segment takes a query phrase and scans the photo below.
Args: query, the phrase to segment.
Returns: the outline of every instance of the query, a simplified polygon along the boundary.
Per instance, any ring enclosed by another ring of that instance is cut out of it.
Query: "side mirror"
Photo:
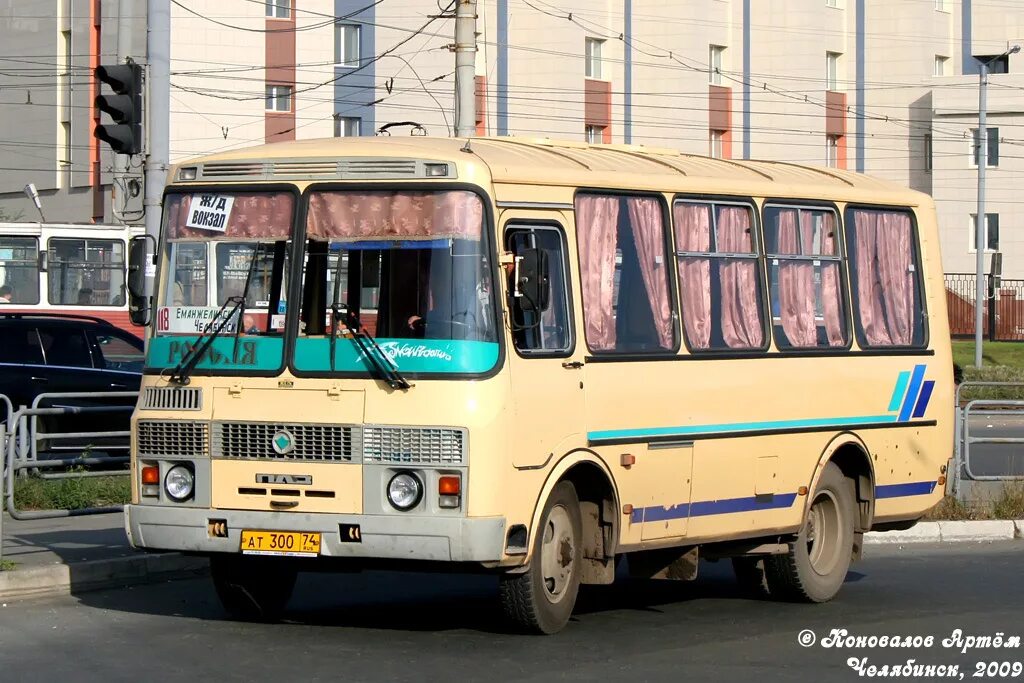
[[[522,310],[540,313],[548,308],[550,301],[550,278],[548,258],[547,253],[541,249],[529,248],[521,251],[516,257],[516,264],[514,278],[513,296],[517,298]]]
[[[148,242],[153,240],[150,236],[137,236],[130,240],[128,250],[128,264],[127,281],[129,316],[133,325],[144,326],[149,323],[150,303],[145,291],[146,267],[152,263],[148,248]]]

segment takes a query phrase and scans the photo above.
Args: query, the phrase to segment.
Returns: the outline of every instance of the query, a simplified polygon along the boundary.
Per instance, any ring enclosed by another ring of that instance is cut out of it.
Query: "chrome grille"
[[[465,458],[466,438],[465,430],[451,428],[395,427],[366,426],[363,435],[363,456],[365,462],[454,465],[462,464]]]
[[[214,424],[212,452],[215,457],[246,459],[261,459],[336,462],[351,462],[359,451],[359,427],[336,425],[231,422]],[[292,437],[292,448],[289,452],[282,454],[275,451],[272,442],[275,434],[286,430]]]
[[[136,441],[136,451],[139,456],[150,457],[178,456],[189,457],[204,457],[208,455],[208,423],[185,421],[138,420],[137,424]]]
[[[197,411],[202,409],[202,390],[198,388],[172,387],[146,387],[143,392],[142,409]]]

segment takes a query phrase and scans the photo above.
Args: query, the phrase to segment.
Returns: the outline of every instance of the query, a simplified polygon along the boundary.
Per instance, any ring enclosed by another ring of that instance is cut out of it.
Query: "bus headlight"
[[[165,475],[164,484],[165,490],[169,497],[176,501],[180,502],[186,500],[192,496],[194,488],[194,474],[188,466],[184,465],[177,465],[170,468]]]
[[[393,507],[401,511],[406,511],[412,509],[420,502],[423,492],[423,486],[420,480],[416,475],[409,472],[400,472],[391,479],[387,487],[387,496],[390,503]]]

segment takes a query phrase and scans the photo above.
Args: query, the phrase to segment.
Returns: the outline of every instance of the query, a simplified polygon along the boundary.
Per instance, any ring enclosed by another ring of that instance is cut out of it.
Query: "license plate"
[[[311,557],[319,555],[321,546],[321,533],[273,531],[251,530],[242,530],[240,548],[242,554]]]

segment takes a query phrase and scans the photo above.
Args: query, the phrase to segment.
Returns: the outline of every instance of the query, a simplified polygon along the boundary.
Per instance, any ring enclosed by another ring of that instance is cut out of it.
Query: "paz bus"
[[[934,209],[929,197],[860,174],[777,162],[714,160],[662,149],[510,138],[437,139],[427,137],[307,140],[225,152],[177,165],[166,190],[144,382],[132,429],[132,503],[126,507],[126,528],[134,547],[208,555],[215,589],[229,614],[274,620],[286,608],[298,571],[381,567],[497,573],[503,610],[528,632],[554,633],[570,619],[580,584],[611,584],[623,558],[633,575],[692,580],[702,558],[731,558],[740,585],[783,600],[824,602],[836,596],[867,531],[909,528],[942,497],[952,442],[952,364]],[[183,298],[180,272],[190,272],[196,254],[218,254],[225,244],[235,250],[207,264],[210,279],[233,282],[233,293],[216,300]],[[140,287],[149,251],[142,242],[130,249],[129,288],[138,317],[147,314]]]
[[[131,332],[137,331],[130,325],[125,287],[127,245],[130,239],[144,233],[143,226],[37,223],[0,223],[0,313],[35,313],[89,315]]]

